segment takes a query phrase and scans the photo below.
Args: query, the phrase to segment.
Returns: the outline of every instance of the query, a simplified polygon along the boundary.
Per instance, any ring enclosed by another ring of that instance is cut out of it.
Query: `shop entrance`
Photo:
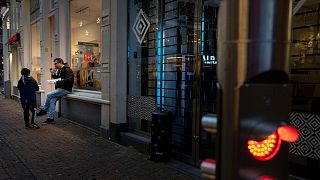
[[[218,5],[218,1],[214,0],[196,0],[192,1],[180,0],[167,1],[163,0],[144,0],[140,1],[128,0],[129,25],[128,30],[128,118],[129,128],[147,133],[150,133],[150,111],[157,109],[169,111],[175,115],[173,126],[172,138],[173,150],[172,154],[175,158],[193,165],[199,165],[199,161],[206,157],[213,157],[213,147],[214,137],[201,129],[201,117],[207,113],[216,113],[216,67],[217,59],[216,55],[217,49],[216,34]]]

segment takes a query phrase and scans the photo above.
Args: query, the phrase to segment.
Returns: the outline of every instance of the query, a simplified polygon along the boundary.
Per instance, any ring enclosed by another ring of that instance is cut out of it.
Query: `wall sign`
[[[202,55],[202,59],[205,64],[217,64],[217,60],[216,60],[215,56],[210,55],[212,56],[208,55]]]
[[[143,12],[141,8],[137,16],[134,24],[132,28],[135,35],[140,44],[140,46],[146,34],[147,33],[150,26],[150,22],[149,22],[147,17],[144,12]]]

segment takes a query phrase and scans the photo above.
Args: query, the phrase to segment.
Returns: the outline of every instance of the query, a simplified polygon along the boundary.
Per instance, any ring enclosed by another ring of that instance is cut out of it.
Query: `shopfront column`
[[[4,75],[3,79],[5,83],[6,82],[10,80],[9,73],[9,53],[8,51],[9,45],[5,44],[7,43],[4,43],[8,41],[7,37],[8,38],[7,23],[8,14],[6,14],[6,15],[3,19],[2,24],[3,22],[3,26],[2,26],[4,30],[3,31],[3,64],[4,62],[3,66],[3,70],[4,72],[3,77]]]
[[[126,123],[126,112],[127,82],[127,20],[127,0],[120,0],[116,1],[111,1],[110,16],[111,27],[110,32],[111,36],[110,41],[110,70],[111,74],[110,83],[110,99],[111,103],[110,110],[110,125],[111,139],[117,141],[119,138],[119,133],[122,128]]]
[[[102,55],[101,62],[102,60],[101,85],[101,91],[102,99],[110,101],[110,47],[110,35],[111,37],[110,30],[111,27],[110,22],[110,0],[102,0],[102,15],[101,20],[102,18],[101,29],[102,37],[101,41],[102,41],[101,45],[102,49]],[[102,104],[101,107],[101,121],[100,130],[102,135],[105,136],[110,136],[109,132],[110,128],[109,123],[110,125],[110,105]]]
[[[41,86],[43,91],[44,89],[44,92],[49,92],[51,89],[51,85],[47,83],[47,79],[51,79],[50,75],[49,70],[52,64],[50,54],[50,38],[49,34],[50,30],[50,22],[48,18],[49,6],[48,1],[46,0],[40,0],[40,51],[41,71]],[[46,97],[47,96],[42,96],[41,101],[42,99],[42,103],[44,103],[44,97]]]
[[[70,31],[71,33],[70,26],[70,4],[68,0],[59,0],[58,3],[58,10],[59,8],[58,19],[59,23],[55,23],[59,25],[59,31],[58,36],[59,44],[59,48],[56,49],[56,55],[65,60],[65,62],[70,63],[70,46],[71,48],[70,41]]]
[[[22,28],[20,32],[21,44],[21,62],[23,62],[22,66],[30,68],[30,62],[28,57],[30,57],[30,52],[28,44],[26,44],[30,42],[30,36],[26,33],[29,32],[30,32],[30,2],[28,1],[22,1],[21,4],[21,20],[20,20]]]

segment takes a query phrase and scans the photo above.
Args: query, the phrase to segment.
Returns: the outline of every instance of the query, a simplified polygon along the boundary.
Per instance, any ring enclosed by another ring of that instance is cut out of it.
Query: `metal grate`
[[[154,97],[144,96],[128,96],[127,103],[128,117],[146,120],[149,121],[153,120],[152,119],[151,113],[155,111],[156,109],[155,99]]]

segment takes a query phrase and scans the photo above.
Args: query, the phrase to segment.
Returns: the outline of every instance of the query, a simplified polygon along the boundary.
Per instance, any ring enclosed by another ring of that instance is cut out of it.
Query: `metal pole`
[[[239,176],[239,137],[240,133],[239,112],[240,87],[246,83],[278,83],[287,82],[288,62],[290,33],[292,8],[292,0],[225,0],[221,2],[218,29],[218,79],[220,84],[221,98],[222,103],[220,104],[221,114],[219,114],[218,131],[219,141],[218,139],[217,179],[230,180],[241,179]],[[268,76],[264,76],[267,72]]]

